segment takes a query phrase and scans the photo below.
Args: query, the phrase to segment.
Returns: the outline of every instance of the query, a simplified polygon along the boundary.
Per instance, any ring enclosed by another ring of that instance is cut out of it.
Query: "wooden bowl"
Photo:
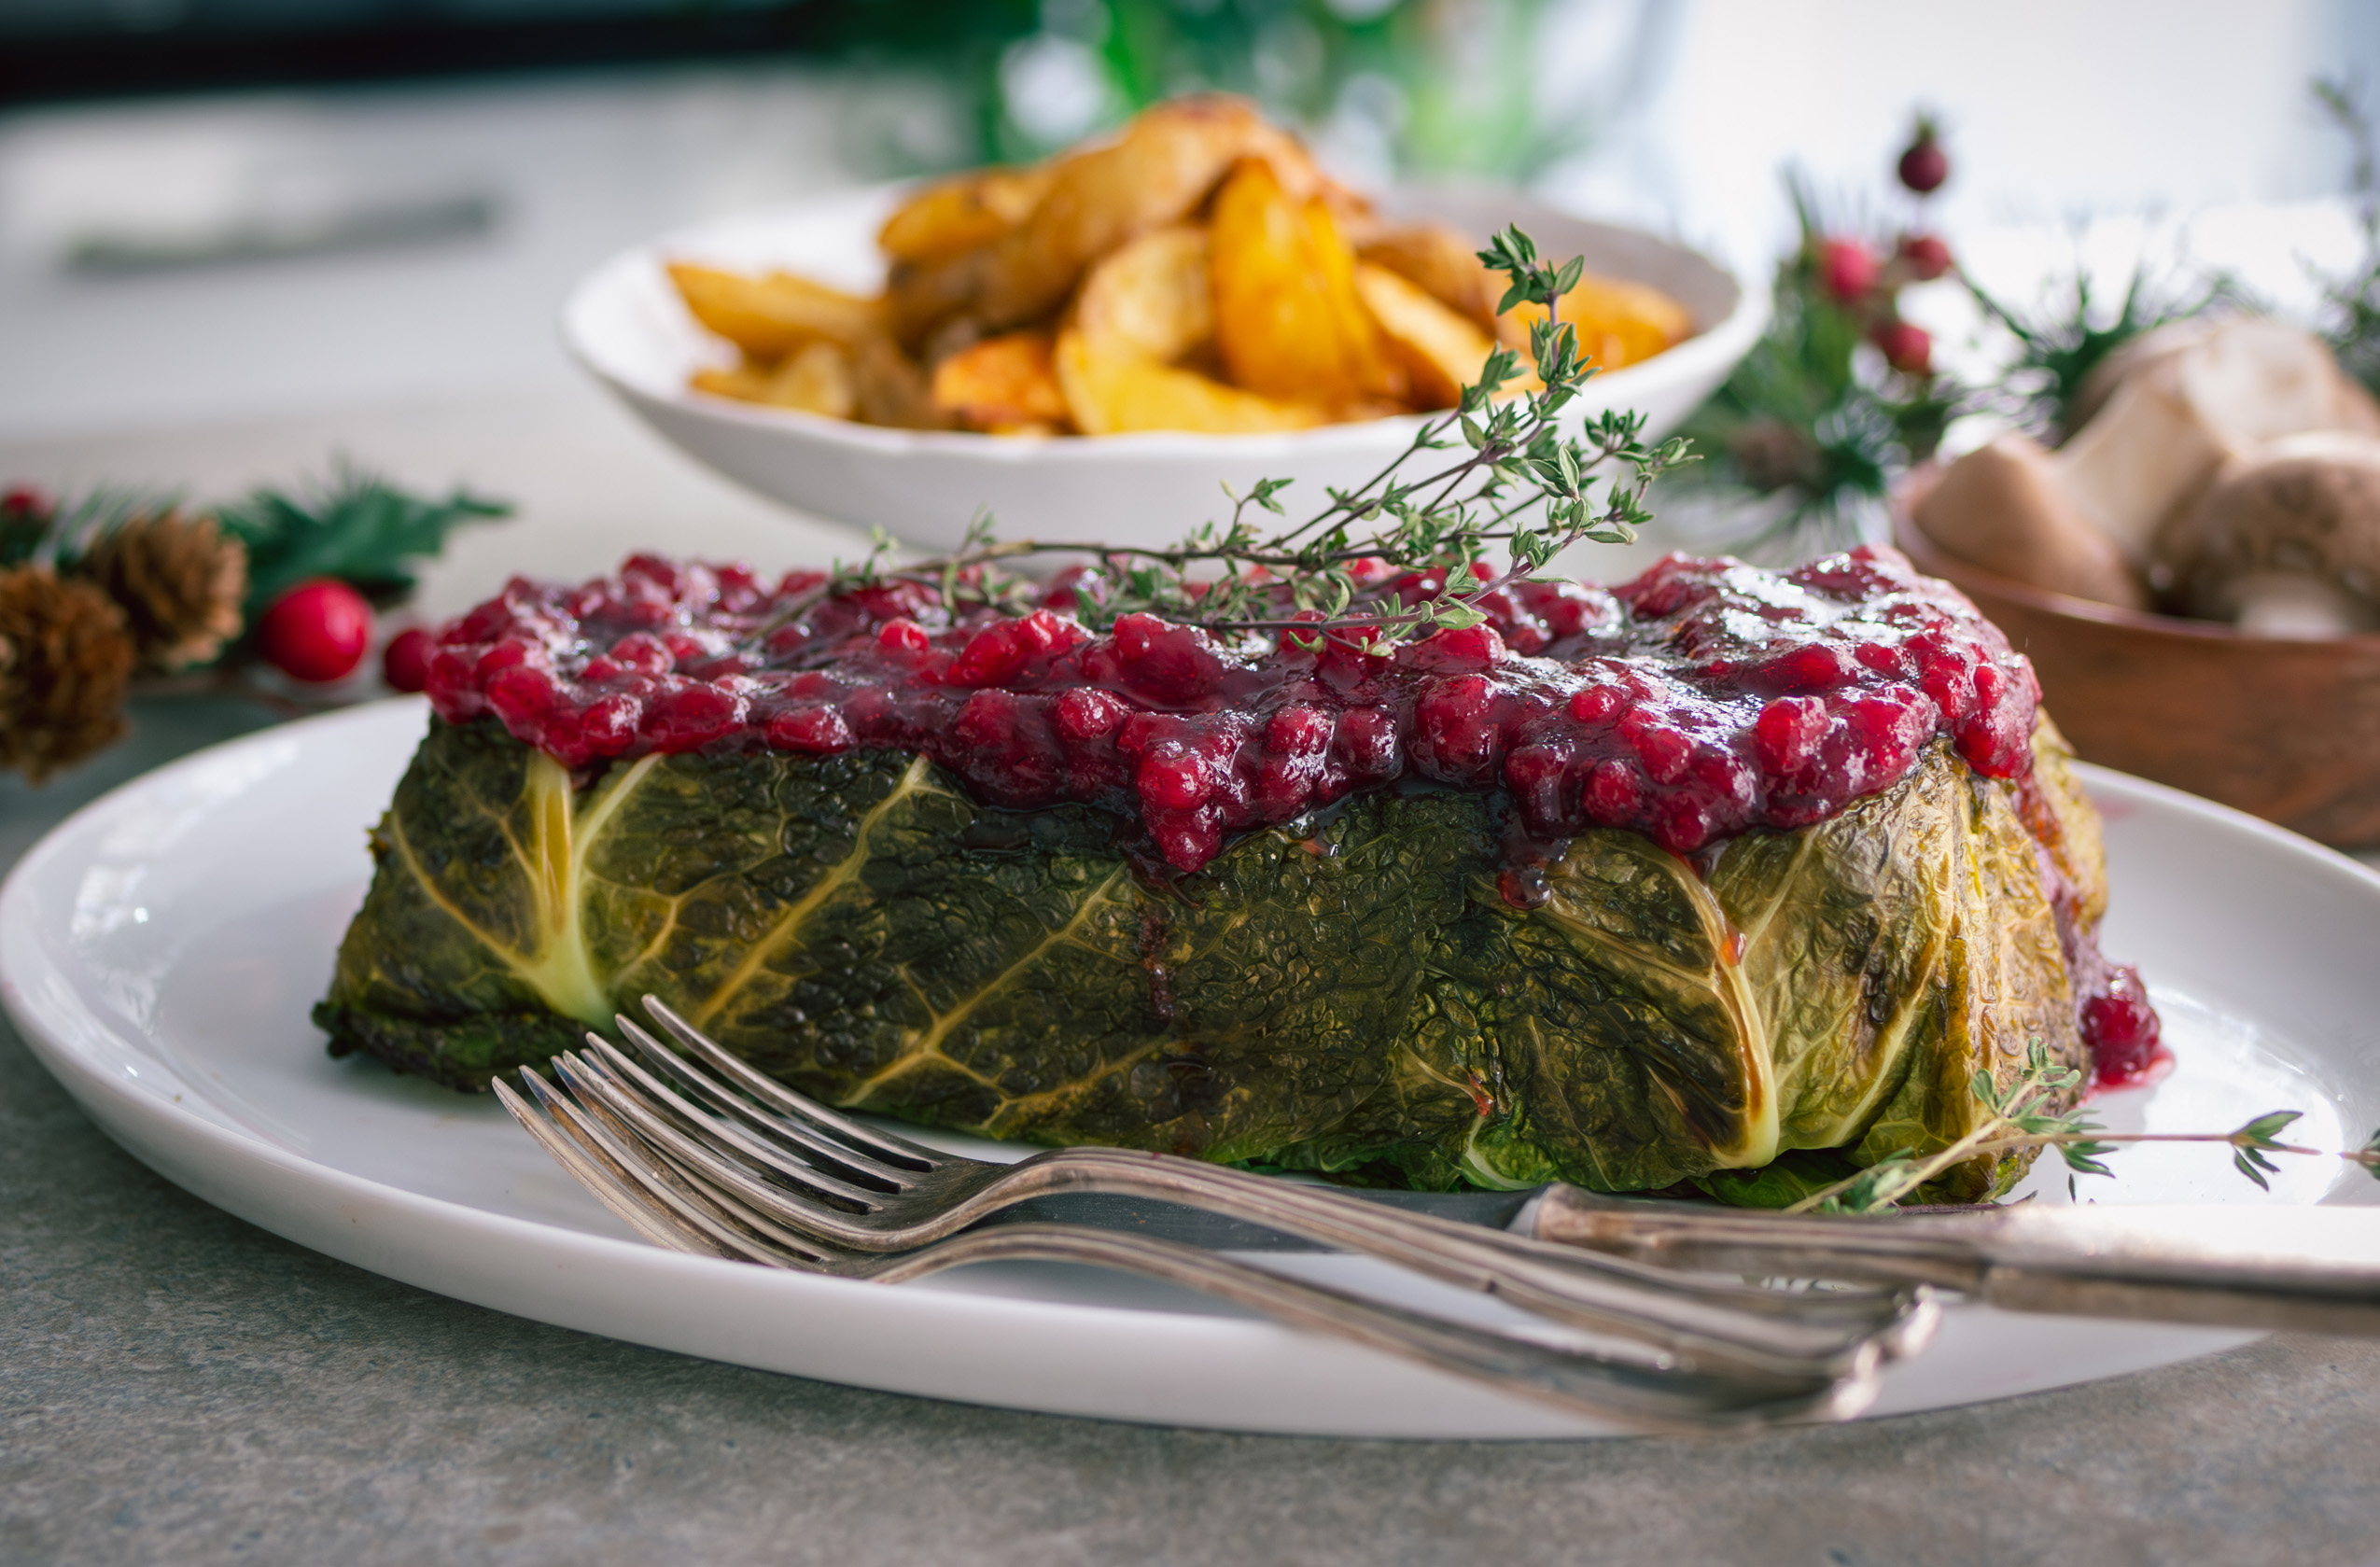
[[[2380,634],[2304,641],[2245,636],[2222,624],[2119,609],[2039,589],[1971,566],[1943,552],[1912,525],[1905,506],[1896,510],[1896,540],[1920,569],[1957,585],[2035,664],[2049,711],[2083,758],[2228,804],[2338,847],[2380,845]]]

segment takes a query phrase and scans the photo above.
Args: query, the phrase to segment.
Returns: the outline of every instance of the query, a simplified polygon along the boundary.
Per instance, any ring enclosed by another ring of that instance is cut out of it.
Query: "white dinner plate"
[[[863,293],[879,287],[884,273],[874,235],[903,188],[883,186],[693,226],[606,260],[575,287],[561,315],[564,341],[581,363],[666,439],[729,479],[815,515],[889,531],[918,546],[953,547],[979,509],[990,511],[1005,538],[1165,546],[1227,508],[1221,484],[1243,492],[1263,477],[1294,480],[1285,505],[1324,504],[1324,486],[1360,486],[1408,445],[1421,420],[1408,417],[1351,423],[1295,433],[1235,435],[1158,432],[1094,438],[1022,439],[965,432],[891,429],[737,401],[688,389],[694,370],[734,362],[735,351],[697,326],[663,271],[665,261],[683,259],[748,272],[780,268]],[[1508,191],[1421,188],[1393,192],[1380,203],[1390,212],[1442,217],[1478,236],[1518,220],[1554,259],[1583,256],[1592,270],[1660,287],[1693,313],[1698,335],[1646,361],[1591,378],[1562,416],[1569,427],[1611,407],[1644,412],[1651,434],[1665,433],[1705,399],[1761,334],[1769,300],[1698,252],[1644,232],[1582,219]]]
[[[978,1268],[901,1288],[822,1279],[669,1252],[640,1242],[555,1167],[489,1098],[458,1096],[358,1059],[331,1061],[307,1016],[371,873],[364,840],[425,727],[426,704],[403,698],[293,723],[207,749],[126,785],[76,814],[24,857],[0,893],[0,980],[8,1012],[41,1059],[112,1138],[165,1177],[246,1220],[331,1255],[413,1284],[533,1319],[704,1357],[875,1388],[1053,1412],[1240,1430],[1377,1436],[1510,1437],[1600,1434],[1592,1424],[1462,1381],[1107,1274],[1047,1267]],[[2113,896],[2105,945],[2147,973],[2180,1066],[2156,1086],[2108,1096],[2100,1107],[2118,1128],[2224,1130],[2267,1109],[2304,1111],[2292,1139],[2333,1149],[2359,1141],[2380,1117],[2380,877],[2321,847],[2227,809],[2119,775],[2085,772],[2104,813]],[[1955,1305],[1935,1347],[1888,1374],[1879,1413],[1943,1406],[2139,1370],[2246,1342],[2252,1335],[2024,1316]],[[2233,1175],[2220,1148],[2161,1144],[2111,1155],[2119,1178],[2084,1188],[2100,1201],[2374,1201],[2380,1184],[2333,1160],[2286,1158],[2268,1196]],[[1267,1262],[1316,1276],[1394,1286],[1393,1275],[1355,1258],[1267,1253]],[[2064,1178],[2042,1175],[2045,1200],[2065,1200]]]

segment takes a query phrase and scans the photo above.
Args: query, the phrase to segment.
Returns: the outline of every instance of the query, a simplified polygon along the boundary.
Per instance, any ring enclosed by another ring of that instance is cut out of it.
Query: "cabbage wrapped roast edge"
[[[1015,812],[983,806],[932,761],[898,752],[645,756],[575,788],[568,771],[490,721],[433,725],[371,839],[377,874],[316,1014],[336,1056],[360,1052],[462,1090],[545,1059],[653,991],[764,1071],[835,1104],[1028,1142],[1114,1144],[1435,1188],[1568,1181],[1600,1190],[1645,1190],[1693,1179],[1738,1201],[1774,1201],[1793,1182],[1726,1175],[1819,1158],[1824,1168],[1945,1146],[1975,1125],[1974,1072],[2012,1081],[2037,1037],[2057,1061],[2087,1067],[2061,928],[2088,944],[2105,903],[2096,820],[2045,717],[2029,794],[1975,774],[1938,741],[1901,782],[1811,828],[1745,832],[1694,867],[1628,830],[1589,831],[1547,868],[1549,898],[1524,911],[1499,895],[1500,842],[1491,797],[1463,790],[1359,793],[1322,823],[1251,833],[1197,874],[1161,886],[1132,869],[1113,816],[1084,804]],[[1932,1191],[1963,1201],[2006,1188],[2023,1163],[1982,1158],[1957,1168]]]

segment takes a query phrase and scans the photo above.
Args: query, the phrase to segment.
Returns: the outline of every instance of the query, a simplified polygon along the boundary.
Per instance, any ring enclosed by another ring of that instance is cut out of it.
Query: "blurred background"
[[[609,252],[675,224],[855,182],[1040,154],[1178,90],[1210,84],[1250,93],[1305,128],[1332,162],[1367,183],[1394,175],[1523,182],[1565,203],[1685,237],[1760,275],[1792,231],[1778,173],[1792,162],[1850,206],[1878,198],[1915,106],[1939,117],[1958,163],[1934,217],[1976,248],[1987,227],[2325,198],[2344,186],[2349,150],[2311,107],[2313,75],[2380,76],[2380,8],[2350,0],[2017,0],[1912,7],[1885,0],[0,0],[0,441],[553,387],[569,378],[551,325],[567,284]]]
[[[1895,498],[2004,437],[2056,441],[2096,365],[2159,321],[2264,313],[2316,363],[2379,428],[2380,220],[2380,7],[2370,0],[0,0],[0,539],[49,539],[50,497],[118,510],[171,497],[197,509],[271,485],[315,536],[361,547],[381,537],[378,479],[425,498],[466,493],[509,505],[510,522],[431,531],[413,597],[361,618],[373,647],[464,610],[513,573],[575,580],[645,549],[782,567],[859,558],[875,500],[836,504],[837,523],[743,490],[608,396],[563,350],[556,317],[571,287],[609,257],[681,227],[897,178],[1046,155],[1177,92],[1215,88],[1250,95],[1360,188],[1414,181],[1496,184],[1704,251],[1773,308],[1760,340],[1683,426],[1697,460],[1651,494],[1652,522],[1632,544],[1576,543],[1553,569],[1617,582],[1675,547],[1783,565],[1896,533]],[[2082,754],[2273,814],[2337,842],[2370,843],[2380,826],[2290,814],[2303,799],[2371,798],[2326,749],[2332,697],[2316,723],[2251,701],[2236,738],[2208,729],[2195,681],[2083,642],[2065,665],[2023,634]],[[2149,732],[2191,737],[2288,808],[2106,738]],[[239,722],[258,722],[245,642],[190,679],[240,686]],[[2093,707],[2060,682],[2108,667],[2139,671],[2141,687]],[[1920,120],[1939,127],[1948,179],[1909,175]],[[161,591],[205,599],[207,554],[154,575]],[[118,747],[95,783],[166,753]],[[326,698],[380,690],[374,657]],[[2183,704],[2171,724],[2133,721],[2159,693]],[[2264,763],[2299,736],[2317,737],[2305,765]],[[1023,501],[999,518],[1014,537],[1036,525]],[[2244,688],[2302,685],[2289,674],[2239,677]],[[2271,413],[2273,382],[2238,402]],[[2372,639],[2340,637],[2346,670]]]

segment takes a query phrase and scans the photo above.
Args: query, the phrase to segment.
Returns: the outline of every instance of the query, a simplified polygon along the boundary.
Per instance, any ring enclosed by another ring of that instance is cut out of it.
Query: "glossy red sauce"
[[[1096,581],[1062,573],[1022,617],[976,607],[952,614],[932,587],[903,581],[826,597],[820,573],[796,573],[769,584],[746,568],[632,557],[616,575],[574,587],[520,580],[441,631],[426,688],[440,716],[457,724],[488,716],[573,769],[641,754],[764,748],[820,755],[864,747],[929,754],[1004,808],[1088,802],[1139,821],[1154,856],[1183,874],[1199,870],[1238,833],[1296,819],[1357,791],[1415,783],[1497,792],[1510,804],[1505,896],[1524,906],[1544,897],[1542,866],[1564,839],[1594,826],[1631,828],[1683,857],[1756,826],[1793,828],[1822,820],[1901,779],[1938,736],[1985,777],[2024,778],[2039,691],[2028,662],[1959,595],[1889,549],[1867,548],[1779,574],[1728,561],[1672,556],[1618,588],[1532,580],[1487,596],[1487,623],[1376,652],[1349,634],[1218,637],[1136,613],[1096,635],[1069,613]],[[2095,986],[2081,1016],[2109,1041],[2139,1039],[2138,984]],[[1367,581],[1411,605],[1441,591],[1441,578],[1373,572]]]

